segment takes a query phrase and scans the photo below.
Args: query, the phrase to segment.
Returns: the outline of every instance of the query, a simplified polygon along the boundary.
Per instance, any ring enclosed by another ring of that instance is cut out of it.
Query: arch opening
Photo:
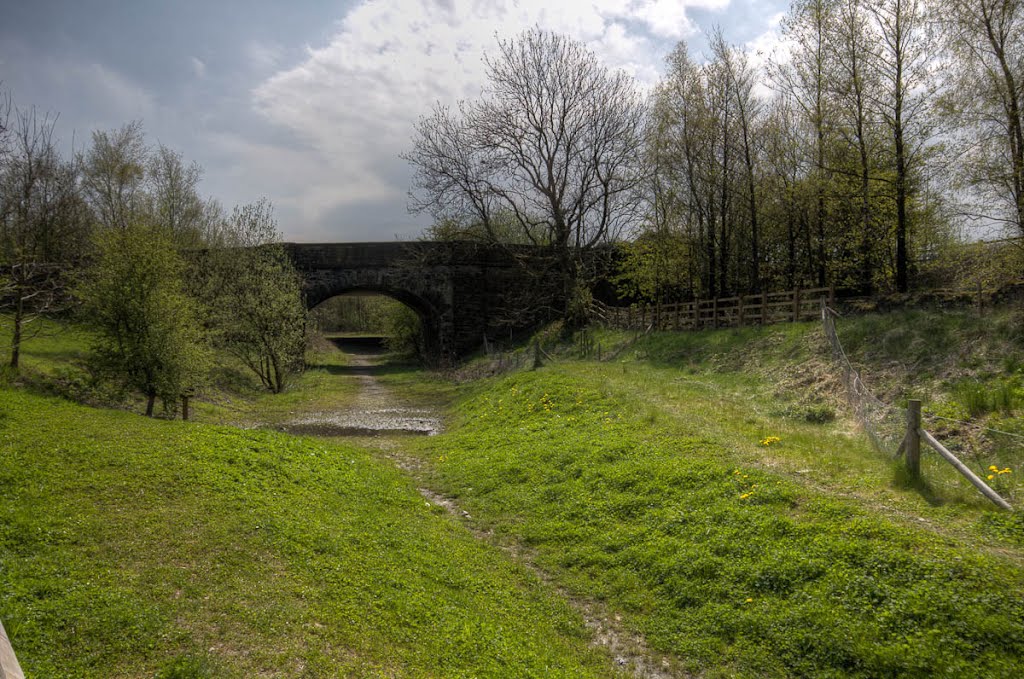
[[[430,356],[436,342],[436,332],[430,310],[423,301],[411,295],[366,288],[354,288],[344,290],[322,300],[311,308],[310,314],[312,322],[321,335],[339,347],[358,347],[362,350],[387,352],[424,359]]]

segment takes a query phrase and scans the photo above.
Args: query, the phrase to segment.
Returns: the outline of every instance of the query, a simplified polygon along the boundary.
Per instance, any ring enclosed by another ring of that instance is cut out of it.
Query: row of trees
[[[785,50],[764,59],[729,43],[719,29],[710,36],[710,53],[698,61],[682,42],[669,54],[665,78],[646,99],[626,75],[608,71],[582,44],[536,29],[499,44],[498,54],[487,60],[489,84],[482,97],[451,109],[440,106],[419,121],[407,160],[416,168],[410,207],[436,217],[431,236],[550,246],[568,291],[578,274],[581,251],[616,239],[629,242],[624,281],[632,293],[648,297],[712,296],[785,287],[832,285],[863,292],[909,289],[922,264],[962,234],[961,226],[1002,227],[1010,236],[1024,237],[1024,124],[1021,102],[1024,74],[1023,0],[795,0],[781,26]]]
[[[137,121],[115,130],[94,132],[88,149],[63,157],[54,135],[56,117],[13,106],[8,95],[0,104],[0,300],[10,310],[12,330],[9,366],[18,368],[21,344],[32,323],[43,314],[76,313],[95,329],[97,338],[90,364],[96,374],[142,392],[147,398],[147,414],[152,415],[158,397],[171,410],[179,398],[203,386],[217,349],[233,354],[275,392],[283,390],[290,376],[301,370],[305,339],[305,313],[298,277],[281,245],[270,205],[266,200],[234,209],[230,216],[215,202],[198,195],[201,170],[164,145],[149,146]]]

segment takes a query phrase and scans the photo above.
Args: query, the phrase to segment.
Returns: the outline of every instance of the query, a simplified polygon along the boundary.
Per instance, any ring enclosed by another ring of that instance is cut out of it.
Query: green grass
[[[252,373],[231,355],[221,352],[207,384],[192,402],[192,420],[244,426],[271,426],[290,419],[297,413],[315,410],[327,411],[344,408],[355,395],[358,387],[355,381],[337,378],[346,368],[346,355],[322,340],[315,340],[306,355],[307,369],[281,394],[270,394]],[[23,341],[19,371],[15,374],[8,370],[0,373],[0,384],[15,384],[43,394],[62,396],[78,402],[142,412],[146,402],[140,395],[120,392],[93,379],[85,366],[92,335],[76,322],[41,319],[34,324],[32,333]],[[0,313],[0,337],[9,342],[0,346],[9,351],[10,317]]]
[[[786,451],[822,458],[847,441],[835,429],[807,424],[802,436],[740,420],[729,435],[704,425],[714,415],[698,406],[680,413],[664,405],[656,370],[641,365],[568,363],[479,385],[458,403],[459,422],[451,432],[420,443],[423,457],[432,463],[435,482],[489,528],[535,549],[538,561],[578,596],[601,598],[646,636],[649,645],[713,676],[1019,676],[1024,670],[1024,578],[1018,548],[987,549],[982,541],[923,526],[916,520],[882,516],[872,504],[843,498],[787,473]],[[928,516],[929,507],[915,492],[892,487],[887,492]],[[1020,535],[1024,527],[1018,516],[1002,527]],[[774,433],[782,440],[767,449],[758,441]],[[729,416],[712,397],[708,405],[725,421]],[[697,403],[698,387],[679,400]],[[855,454],[871,459],[863,444]],[[675,383],[686,394],[688,387],[684,380]],[[977,522],[991,514],[977,510]]]
[[[454,404],[446,435],[394,443],[423,459],[423,483],[451,496],[499,541],[525,546],[535,562],[573,596],[601,601],[655,651],[707,676],[1020,676],[1024,671],[1024,515],[1000,513],[934,455],[924,455],[924,482],[908,481],[899,464],[872,448],[850,418],[818,323],[649,336],[590,330],[590,351],[600,344],[605,362],[564,359],[582,353],[569,347],[547,368],[457,386],[440,376],[395,363],[380,372],[380,382],[414,404]],[[350,446],[93,411],[8,391],[0,424],[0,459],[0,614],[16,642],[47,658],[75,657],[88,643],[124,628],[129,639],[79,663],[86,677],[113,656],[127,658],[112,674],[182,676],[272,674],[543,676],[601,673],[605,665],[585,648],[581,623],[558,598],[492,548],[483,547],[422,500],[394,467]],[[923,398],[926,411],[1021,433],[1024,339],[1017,311],[989,314],[912,312],[844,318],[837,325],[847,351],[875,393],[901,408],[908,398]],[[324,352],[284,396],[262,395],[237,372],[225,371],[198,410],[199,421],[272,424],[301,413],[344,408],[356,391],[337,352]],[[26,351],[41,384],[58,382],[78,349],[69,341]],[[1020,448],[1007,439],[989,451],[1015,470],[992,481],[1016,504],[1023,504]],[[973,436],[968,430],[945,427],[944,441]],[[986,460],[968,460],[983,472]]]
[[[985,313],[908,311],[841,318],[836,325],[847,354],[871,391],[894,408],[876,423],[892,454],[906,430],[904,409],[910,397],[924,401],[925,425],[982,477],[993,465],[1015,471],[992,480],[998,491],[1014,502],[1024,503],[1024,333],[1024,320],[1016,309],[1002,309]],[[753,418],[764,426],[800,429],[800,422],[828,423],[839,416],[838,426],[855,435],[837,363],[832,359],[819,323],[799,323],[765,327],[685,333],[655,333],[633,342],[622,357],[657,369],[650,376],[679,410],[700,411],[693,401],[715,403],[704,423],[726,437],[737,424]],[[838,487],[849,485],[867,490],[883,487],[894,471],[871,471],[872,464],[854,442],[854,455],[833,451],[820,462],[834,461],[829,474],[817,481]],[[924,455],[925,484],[921,489],[936,502],[968,505],[981,501],[966,481],[929,449]],[[621,341],[625,333],[603,331],[595,334],[607,347]],[[685,378],[687,389],[672,389],[667,380]],[[798,462],[805,467],[817,468],[813,455]],[[701,394],[698,385],[705,384],[707,393]]]
[[[767,329],[655,335],[637,340],[615,364],[572,362],[479,383],[457,402],[458,421],[449,433],[421,442],[422,457],[432,468],[433,482],[492,530],[537,551],[539,561],[575,594],[602,598],[642,632],[655,650],[676,654],[695,671],[724,676],[1019,676],[1024,670],[1024,524],[1020,515],[999,514],[965,483],[951,489],[908,483],[890,459],[872,450],[844,416],[820,370],[827,367],[813,323]],[[606,346],[625,341],[621,334],[597,333]],[[815,415],[837,407],[839,420]],[[936,466],[925,474],[947,473]]]
[[[264,432],[148,419],[130,413],[101,411],[19,391],[0,389],[0,614],[28,677],[213,676],[583,676],[604,674],[607,660],[587,647],[582,622],[566,604],[496,549],[483,545],[438,507],[428,504],[397,469],[354,447]]]

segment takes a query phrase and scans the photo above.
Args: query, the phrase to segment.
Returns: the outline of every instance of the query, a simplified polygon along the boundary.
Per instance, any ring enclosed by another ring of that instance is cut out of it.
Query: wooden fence
[[[818,319],[820,312],[820,297],[827,297],[830,304],[834,296],[833,288],[814,288],[690,301],[666,304],[614,307],[595,302],[592,311],[594,318],[607,326],[621,329],[652,330],[691,330],[709,328],[736,327]]]

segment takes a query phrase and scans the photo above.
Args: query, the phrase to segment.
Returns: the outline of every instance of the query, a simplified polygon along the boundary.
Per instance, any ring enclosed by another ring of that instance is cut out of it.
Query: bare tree
[[[148,154],[141,122],[134,121],[112,131],[94,131],[92,135],[92,146],[82,157],[83,175],[83,184],[87,198],[95,211],[100,224],[108,228],[127,228],[141,207]]]
[[[498,236],[493,221],[498,211],[510,215],[527,242],[552,248],[566,304],[562,315],[570,320],[584,251],[627,230],[636,214],[642,171],[644,105],[632,78],[621,72],[609,72],[581,42],[533,28],[514,39],[500,42],[497,55],[486,58],[489,87],[481,99],[461,104],[457,114],[440,107],[417,123],[413,149],[404,156],[416,169],[411,208],[445,219],[458,209],[479,220],[489,235]]]
[[[7,91],[0,90],[0,162],[4,161],[9,153],[10,135],[10,115],[12,108],[12,104],[10,95]]]
[[[945,14],[946,40],[955,58],[945,98],[946,111],[960,128],[960,143],[957,147],[962,184],[975,191],[985,205],[973,214],[1011,225],[1017,235],[1024,235],[1024,72],[1024,4],[1019,0],[951,0]]]
[[[9,150],[0,166],[0,263],[5,269],[0,298],[11,308],[13,319],[10,366],[18,368],[21,344],[28,326],[42,314],[54,311],[64,300],[60,265],[77,256],[84,250],[88,235],[87,211],[78,193],[76,165],[60,158],[53,136],[55,116],[37,114],[35,109],[15,110]]]
[[[201,168],[194,162],[188,165],[184,163],[181,154],[170,149],[160,143],[149,156],[146,170],[148,181],[148,210],[154,225],[166,230],[177,247],[194,248],[202,246],[205,242],[206,230],[204,204],[197,191],[202,174]]]

